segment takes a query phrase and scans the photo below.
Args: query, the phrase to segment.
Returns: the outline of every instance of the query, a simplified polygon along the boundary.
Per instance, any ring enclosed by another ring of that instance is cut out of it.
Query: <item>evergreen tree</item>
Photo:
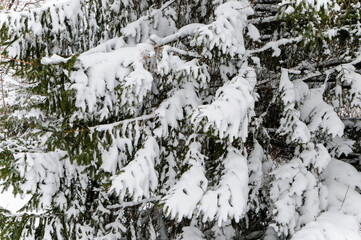
[[[281,5],[272,0],[247,1],[197,0],[142,0],[64,0],[23,12],[2,12],[0,37],[7,74],[19,77],[21,84],[9,86],[7,101],[2,107],[0,155],[0,176],[4,191],[12,186],[14,194],[30,195],[31,199],[17,214],[0,208],[0,239],[290,239],[296,240],[305,239],[361,239],[358,229],[361,222],[361,180],[359,156],[360,123],[357,118],[345,121],[341,117],[346,107],[361,108],[360,3],[356,1],[316,0],[283,1]]]

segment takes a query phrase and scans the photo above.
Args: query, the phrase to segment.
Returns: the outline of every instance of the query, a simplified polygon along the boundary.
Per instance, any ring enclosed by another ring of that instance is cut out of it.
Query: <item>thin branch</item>
[[[156,117],[156,114],[154,113],[150,113],[152,114],[144,115],[139,117],[128,119],[123,120],[121,121],[108,124],[99,125],[92,127],[91,127],[88,129],[92,132],[96,130],[99,131],[105,131],[113,128],[122,124],[131,122],[136,121],[141,121],[151,119]]]
[[[279,48],[279,46],[290,44],[296,42],[296,43],[301,41],[302,40],[302,36],[298,36],[298,37],[287,39],[288,38],[283,38],[276,41],[272,41],[267,43],[262,47],[258,49],[250,50],[249,49],[248,54],[260,53],[265,51],[269,49],[272,49]]]
[[[84,132],[89,132],[93,133],[95,130],[100,131],[105,131],[113,128],[125,123],[127,123],[135,121],[141,121],[153,118],[157,117],[156,116],[155,114],[148,114],[150,115],[145,115],[138,117],[130,119],[127,119],[113,123],[108,124],[98,125],[93,127],[75,130],[66,130],[62,132],[65,133]]]
[[[170,43],[178,40],[179,39],[184,38],[192,34],[199,28],[202,26],[204,26],[204,24],[198,24],[194,23],[194,24],[187,25],[181,28],[175,33],[163,38],[159,38],[158,36],[154,35],[151,36],[151,40],[155,42],[155,47],[160,47]]]
[[[106,207],[109,209],[120,209],[128,207],[131,207],[147,203],[158,201],[162,199],[162,197],[161,196],[157,196],[155,197],[149,198],[141,200],[142,201],[132,202],[124,202],[120,204],[116,204]]]
[[[22,8],[21,11],[22,11],[28,6],[32,4],[35,4],[44,1],[42,0],[38,0],[40,1],[30,2],[26,3]]]
[[[341,210],[343,206],[347,196],[348,190],[349,192],[350,185],[348,185],[344,198],[341,205],[340,210]]]
[[[78,130],[74,130],[62,131],[65,133],[82,132],[89,132],[89,129],[80,129]]]
[[[35,64],[25,61],[16,59],[7,57],[4,56],[3,58],[10,60],[19,62],[24,63],[29,65],[33,65]]]

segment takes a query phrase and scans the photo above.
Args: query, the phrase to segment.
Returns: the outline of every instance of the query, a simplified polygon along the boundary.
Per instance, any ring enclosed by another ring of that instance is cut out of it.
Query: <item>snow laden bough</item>
[[[248,192],[248,172],[246,159],[242,155],[240,151],[231,147],[227,148],[227,153],[223,156],[224,168],[219,184],[216,186],[208,186],[208,181],[205,176],[204,161],[205,156],[200,153],[200,146],[193,142],[186,156],[186,159],[192,167],[183,174],[180,179],[170,191],[170,193],[162,200],[166,213],[171,217],[181,221],[184,217],[188,218],[192,218],[193,214],[202,216],[204,222],[208,220],[212,220],[216,219],[218,222],[218,226],[222,226],[228,219],[233,219],[237,222],[243,217],[246,211]]]
[[[291,238],[293,240],[300,240],[304,239],[317,240],[349,240],[347,239],[357,240],[361,239],[360,231],[361,215],[361,208],[360,206],[361,196],[359,192],[357,192],[356,188],[360,189],[361,185],[361,175],[353,166],[337,159],[332,159],[322,174],[323,181],[328,190],[328,204],[327,211],[323,212],[314,220],[308,223]]]
[[[255,24],[264,18],[248,20],[254,12],[247,1],[168,1],[160,6],[151,1],[62,1],[61,3],[3,18],[2,39],[13,41],[6,51],[9,57],[27,60],[37,58],[40,51],[46,54],[40,62],[22,69],[34,84],[43,91],[29,91],[31,99],[39,99],[35,105],[26,106],[37,111],[39,118],[37,124],[26,125],[26,131],[16,131],[7,139],[1,142],[1,148],[14,153],[13,163],[19,175],[4,175],[7,182],[22,180],[17,188],[35,196],[27,209],[48,210],[37,222],[33,217],[19,233],[22,237],[35,238],[42,229],[44,238],[97,239],[120,239],[125,237],[133,239],[155,239],[161,236],[165,239],[231,239],[237,235],[252,234],[261,229],[284,239],[306,237],[310,228],[326,239],[336,222],[325,222],[326,217],[340,217],[349,223],[349,228],[340,228],[348,238],[348,230],[354,231],[361,210],[352,203],[359,202],[358,184],[347,178],[348,173],[359,177],[359,172],[350,169],[333,159],[351,151],[351,144],[343,135],[343,124],[331,105],[324,100],[325,87],[312,88],[301,79],[292,82],[289,77],[296,70],[263,69],[264,61],[255,56],[270,51],[269,57],[282,58],[284,48],[301,42],[302,36],[274,41],[260,35]],[[339,81],[358,88],[359,76],[354,67],[346,64],[340,70]],[[177,10],[191,9],[187,4],[206,6],[198,14],[206,19],[193,15],[191,19],[180,19]],[[9,115],[20,122],[26,119],[22,113],[8,111]],[[23,214],[13,215],[7,226],[21,221]],[[354,89],[349,98],[358,102],[360,90]],[[47,71],[37,76],[38,67]],[[347,197],[342,206],[343,194],[347,190]],[[284,67],[288,67],[288,59],[283,59]],[[52,107],[44,107],[47,100]],[[281,34],[268,35],[277,38]],[[335,170],[345,168],[348,172]],[[28,117],[36,111],[29,111]]]
[[[170,129],[181,130],[180,122],[185,121],[192,125],[195,132],[208,132],[217,138],[223,139],[230,143],[237,139],[246,140],[250,118],[252,117],[255,100],[254,88],[256,81],[255,74],[252,68],[246,67],[242,68],[235,77],[227,82],[216,93],[213,101],[209,104],[200,105],[203,97],[200,92],[196,93],[196,89],[203,89],[209,80],[209,75],[206,69],[195,60],[187,63],[165,50],[173,48],[163,47],[162,57],[158,68],[159,74],[167,76],[165,83],[171,84],[170,80],[179,79],[180,88],[170,92],[170,97],[162,102],[154,114],[159,125],[153,132],[157,138],[169,137]],[[233,147],[227,147],[224,154],[218,159],[224,167],[219,183],[213,186],[209,184],[205,174],[207,170],[204,163],[207,158],[202,152],[202,145],[189,139],[189,147],[183,163],[188,165],[189,169],[181,175],[179,179],[174,179],[175,183],[161,201],[167,214],[171,218],[175,218],[179,221],[185,218],[201,215],[204,221],[218,220],[219,226],[230,219],[238,221],[245,216],[248,192],[248,173],[246,159],[240,151]],[[147,147],[147,140],[141,152],[148,155],[138,159],[138,152],[135,159],[122,169],[119,175],[113,179],[113,185],[112,189],[119,193],[122,199],[126,196],[138,201],[145,197],[152,197],[151,193],[156,191],[157,174],[153,170],[155,165],[159,164],[160,157],[163,153]],[[224,5],[231,8],[244,9],[244,4],[233,2]],[[152,172],[152,183],[149,189],[143,181],[149,181],[147,172]],[[142,179],[138,184],[132,184],[139,181],[127,181],[127,176]],[[223,51],[234,51],[234,49],[225,47]],[[238,55],[245,51],[238,47]],[[235,18],[240,21],[245,21],[245,17]],[[152,151],[155,155],[151,158],[147,157]],[[221,42],[212,45],[212,49],[217,47]],[[238,110],[234,112],[233,106],[239,106]],[[203,36],[196,34],[197,41]],[[222,17],[225,11],[219,11]],[[231,26],[235,26],[237,22],[233,22]],[[238,14],[243,12],[233,11]],[[202,27],[198,31],[203,32]],[[148,51],[151,57],[152,51]],[[236,52],[232,52],[233,57]]]

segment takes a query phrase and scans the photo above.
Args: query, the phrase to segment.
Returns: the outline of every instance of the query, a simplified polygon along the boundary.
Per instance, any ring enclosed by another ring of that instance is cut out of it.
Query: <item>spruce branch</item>
[[[147,198],[140,201],[134,202],[124,202],[120,204],[118,204],[107,206],[107,209],[121,209],[129,207],[131,207],[135,206],[149,203],[159,201],[162,199],[162,196],[154,196],[156,197]]]
[[[5,59],[9,59],[7,60],[15,61],[23,63],[30,65],[35,65],[33,63],[25,61],[12,58],[11,58],[4,56],[2,57]]]

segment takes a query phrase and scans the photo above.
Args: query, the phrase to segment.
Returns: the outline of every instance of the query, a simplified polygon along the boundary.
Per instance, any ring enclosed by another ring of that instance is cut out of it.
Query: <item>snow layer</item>
[[[242,69],[237,76],[227,83],[222,87],[218,89],[214,100],[211,104],[198,107],[192,115],[192,122],[196,129],[202,129],[206,132],[211,132],[220,138],[228,138],[231,142],[235,139],[239,138],[245,141],[248,134],[248,124],[253,113],[255,98],[253,92],[256,82],[256,76],[253,69],[248,68],[246,69]]]
[[[359,229],[359,225],[355,218],[351,216],[335,211],[326,211],[319,216],[316,220],[309,223],[292,237],[291,240],[360,240],[361,237],[358,231]]]
[[[121,169],[120,174],[119,174],[113,178],[111,191],[116,191],[119,195],[122,200],[126,195],[132,197],[135,201],[140,200],[144,197],[150,197],[150,193],[156,189],[158,185],[158,178],[157,173],[154,168],[155,161],[159,156],[159,147],[154,137],[150,137],[144,142],[144,147],[139,150],[136,154],[134,158],[128,165]]]
[[[233,219],[237,222],[246,214],[248,194],[248,172],[247,161],[238,150],[230,146],[227,150],[227,154],[224,160],[224,171],[219,184],[212,190],[210,189],[206,191],[200,202],[199,209],[200,212],[203,216],[203,221],[217,219],[218,221],[218,226],[220,226],[229,219]]]
[[[331,160],[327,150],[323,145],[319,144],[315,146],[311,144],[305,150],[301,152],[299,157],[294,159],[278,168],[273,173],[276,179],[271,188],[270,197],[276,206],[273,213],[277,224],[271,224],[278,234],[292,235],[304,225],[316,218],[320,212],[326,208],[327,204],[327,187],[319,183],[318,178],[319,174],[325,169]],[[316,170],[309,170],[311,166]]]
[[[240,1],[230,1],[220,5],[215,11],[216,19],[214,22],[198,29],[196,35],[197,37],[192,44],[199,46],[206,46],[203,51],[203,54],[210,58],[214,58],[213,54],[228,54],[232,57],[239,55],[243,55],[245,51],[243,32],[247,25],[247,17],[254,14],[254,12],[247,0]],[[251,26],[249,31],[252,37],[256,40],[257,36],[256,29]],[[219,53],[216,52],[218,49]]]
[[[282,135],[287,135],[289,141],[293,141],[302,143],[306,143],[310,141],[311,135],[310,131],[306,124],[300,120],[301,112],[295,108],[297,103],[295,96],[295,88],[293,83],[289,80],[288,71],[287,69],[282,69],[280,84],[279,88],[281,93],[281,98],[284,105],[283,115],[280,122],[280,128],[276,131]]]
[[[137,113],[139,105],[145,98],[152,88],[153,76],[144,67],[143,63],[145,58],[153,52],[153,46],[148,44],[140,44],[135,47],[124,47],[114,51],[108,52],[85,53],[79,56],[76,66],[79,70],[71,73],[70,79],[72,83],[71,88],[76,90],[76,106],[84,112],[94,115],[99,116],[100,120],[106,119],[114,114],[120,113],[123,106],[126,106],[130,114]],[[119,91],[115,91],[116,87],[121,87],[123,91],[119,96]],[[85,117],[80,114],[76,117]],[[119,97],[121,101],[119,105]]]
[[[81,172],[84,168],[71,163],[69,159],[64,159],[66,152],[58,151],[60,152],[38,153],[21,153],[15,154],[15,158],[17,161],[17,169],[20,173],[20,177],[24,177],[24,182],[20,185],[24,193],[35,194],[40,189],[40,205],[44,208],[50,207],[53,198],[58,191],[61,184],[60,180],[66,176],[70,179],[74,177]]]

